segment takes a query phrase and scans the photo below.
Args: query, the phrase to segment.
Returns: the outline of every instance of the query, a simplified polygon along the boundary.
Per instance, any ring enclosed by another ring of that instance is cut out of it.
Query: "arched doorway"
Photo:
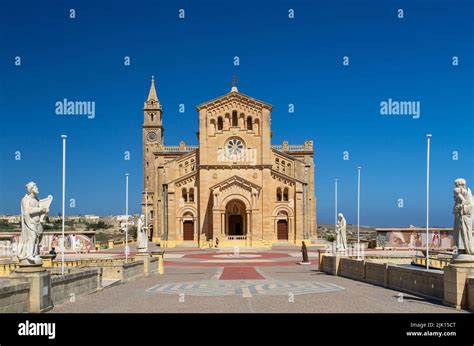
[[[183,240],[186,241],[193,241],[194,239],[194,221],[193,221],[185,220],[187,221],[183,221]]]
[[[153,239],[153,225],[149,225],[149,241],[152,241]]]
[[[245,204],[238,200],[231,200],[226,206],[226,210],[227,228],[226,230],[227,236],[245,236],[247,233],[245,221],[245,213],[246,211]]]
[[[183,241],[194,241],[196,232],[195,227],[196,218],[194,217],[193,212],[188,210],[189,211],[185,211],[181,219],[182,225],[182,229]]]
[[[282,220],[282,219],[277,221],[277,239],[280,240],[288,240],[288,221],[286,220]]]

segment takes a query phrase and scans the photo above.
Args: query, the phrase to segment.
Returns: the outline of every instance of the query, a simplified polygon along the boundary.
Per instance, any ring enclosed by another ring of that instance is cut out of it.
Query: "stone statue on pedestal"
[[[347,244],[346,225],[346,221],[342,213],[338,213],[338,219],[336,229],[336,247],[337,251],[346,251],[347,249]]]
[[[472,236],[472,218],[473,204],[471,191],[467,186],[465,179],[460,178],[455,180],[454,197],[454,207],[453,211],[454,217],[454,227],[453,232],[455,244],[458,250],[458,255],[474,255],[474,246]]]
[[[37,196],[39,192],[37,185],[33,182],[30,182],[26,185],[27,193],[21,200],[21,234],[18,249],[18,258],[20,262],[20,265],[27,265],[42,264],[42,261],[39,255],[39,245],[42,238],[43,228],[42,224],[45,214],[47,214],[49,210],[49,206],[52,200],[52,196],[48,196],[48,199],[39,200]]]
[[[142,214],[138,220],[137,225],[137,244],[138,252],[147,252],[148,246],[148,241],[147,228],[145,222],[145,216]]]

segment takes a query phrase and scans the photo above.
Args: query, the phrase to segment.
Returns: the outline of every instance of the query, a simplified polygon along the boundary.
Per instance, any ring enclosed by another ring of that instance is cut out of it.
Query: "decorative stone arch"
[[[296,238],[296,233],[294,229],[295,227],[294,214],[293,209],[286,205],[280,205],[275,207],[272,213],[272,218],[274,222],[274,236],[277,241],[278,239],[278,223],[286,222],[288,231],[288,241],[295,240]]]
[[[179,224],[179,239],[183,240],[191,240],[189,239],[185,239],[185,227],[189,227],[188,225],[192,222],[193,232],[193,240],[197,242],[198,236],[198,216],[197,218],[198,213],[196,208],[189,206],[185,206],[179,210],[177,220]]]
[[[261,188],[257,185],[239,176],[233,176],[211,187],[213,202],[213,237],[214,241],[218,238],[223,238],[229,241],[246,241],[247,246],[251,246],[252,242],[252,217],[253,211],[258,208],[258,198]],[[228,202],[237,201],[246,209],[242,210],[242,220],[236,221],[232,219],[232,225],[241,222],[243,233],[237,236],[228,234],[229,226],[229,214],[227,208]]]
[[[252,208],[251,204],[248,198],[245,196],[241,194],[229,194],[220,198],[220,202],[219,209],[224,210],[225,210],[227,204],[233,200],[238,200],[242,202],[245,206],[246,210],[251,210]]]

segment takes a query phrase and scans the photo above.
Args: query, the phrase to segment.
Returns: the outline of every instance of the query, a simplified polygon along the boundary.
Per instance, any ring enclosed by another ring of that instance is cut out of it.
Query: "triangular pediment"
[[[233,186],[240,186],[245,188],[249,190],[250,191],[253,189],[260,191],[261,187],[243,178],[236,175],[233,176],[216,184],[210,188],[212,191],[216,189],[222,191],[229,188]]]
[[[240,104],[246,107],[251,107],[257,111],[261,111],[264,107],[265,108],[271,111],[272,109],[272,105],[236,91],[232,91],[224,95],[203,103],[202,103],[196,107],[198,111],[205,108],[209,111],[219,108],[225,105],[236,103]]]

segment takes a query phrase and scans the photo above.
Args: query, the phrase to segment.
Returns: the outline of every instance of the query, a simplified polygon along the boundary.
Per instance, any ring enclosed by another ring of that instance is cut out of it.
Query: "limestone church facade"
[[[279,145],[271,145],[271,105],[239,92],[235,84],[229,93],[196,106],[199,120],[198,145],[188,145],[182,142],[174,146],[165,146],[162,108],[152,79],[148,96],[144,104],[143,141],[143,179],[142,214],[148,213],[149,233],[154,241],[160,241],[164,247],[182,246],[217,247],[232,246],[248,246],[257,247],[291,243],[301,245],[301,241],[316,237],[316,201],[314,193],[314,182],[313,141],[306,141],[301,145],[289,145],[287,141]]]

